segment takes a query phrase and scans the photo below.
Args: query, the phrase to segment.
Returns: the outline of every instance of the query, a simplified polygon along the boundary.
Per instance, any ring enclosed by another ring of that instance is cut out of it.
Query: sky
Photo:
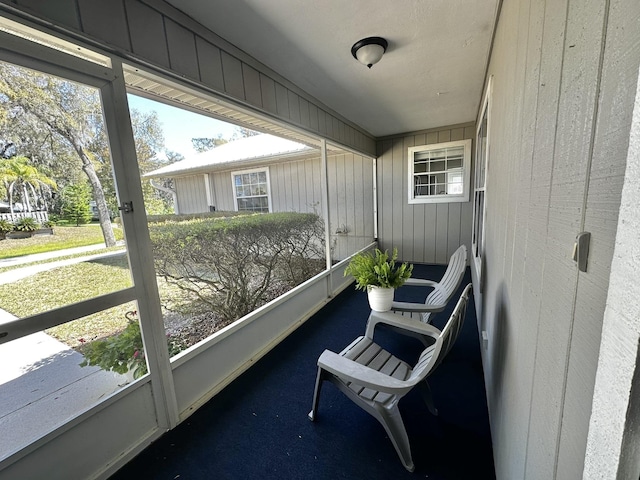
[[[156,111],[163,128],[165,140],[165,149],[180,153],[187,158],[195,152],[191,143],[191,138],[212,138],[221,133],[226,138],[231,138],[237,126],[188,111],[133,95],[128,95],[129,108],[145,113]]]

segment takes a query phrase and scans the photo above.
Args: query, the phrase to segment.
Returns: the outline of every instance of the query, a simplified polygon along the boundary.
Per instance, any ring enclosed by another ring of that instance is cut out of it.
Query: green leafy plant
[[[406,263],[396,266],[397,255],[397,248],[394,247],[391,258],[386,250],[383,252],[377,248],[374,253],[368,252],[358,254],[353,257],[344,272],[344,276],[352,275],[356,281],[356,289],[362,290],[366,291],[370,286],[375,286],[385,288],[397,288],[403,285],[411,275],[413,269],[413,265]]]
[[[15,231],[26,232],[34,232],[39,229],[39,225],[34,218],[30,217],[25,217],[15,222],[14,227]]]
[[[4,239],[7,233],[9,233],[14,230],[14,225],[10,222],[6,220],[2,219],[0,219],[0,239]]]
[[[132,371],[134,379],[140,378],[148,372],[139,322],[136,311],[130,311],[125,315],[128,321],[126,328],[118,334],[107,338],[83,344],[81,351],[85,358],[79,365],[83,367],[94,365],[98,366],[105,370],[110,370],[122,374]],[[187,348],[180,340],[167,336],[167,341],[170,357]]]

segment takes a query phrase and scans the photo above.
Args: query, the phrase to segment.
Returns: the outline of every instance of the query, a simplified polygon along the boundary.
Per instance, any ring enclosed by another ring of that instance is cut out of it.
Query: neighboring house
[[[229,142],[205,152],[197,153],[186,159],[147,173],[144,178],[173,178],[175,187],[174,198],[175,213],[186,214],[216,211],[286,212],[286,211],[323,213],[321,184],[322,168],[319,149],[268,134],[260,134]],[[330,181],[328,196],[331,239],[334,249],[333,260],[341,260],[351,252],[368,244],[374,235],[373,215],[365,215],[364,202],[373,198],[373,163],[371,159],[334,148],[329,151],[327,168]],[[347,186],[351,194],[346,196]],[[366,172],[356,176],[355,172]]]

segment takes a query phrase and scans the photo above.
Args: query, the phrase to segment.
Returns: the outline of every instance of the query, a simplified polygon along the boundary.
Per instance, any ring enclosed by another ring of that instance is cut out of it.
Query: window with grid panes
[[[409,203],[429,203],[464,202],[469,201],[470,161],[471,140],[458,141],[412,147],[408,148],[409,168]]]
[[[259,170],[250,170],[235,172],[232,173],[233,186],[234,190],[234,198],[237,211],[270,212],[269,185],[269,181],[268,170],[263,169]]]

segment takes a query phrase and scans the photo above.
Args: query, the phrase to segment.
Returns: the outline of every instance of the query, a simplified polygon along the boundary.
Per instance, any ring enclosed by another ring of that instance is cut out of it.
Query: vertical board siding
[[[262,101],[262,105],[264,110],[273,114],[277,114],[277,106],[276,95],[275,82],[270,78],[261,73],[260,74],[260,84]]]
[[[199,213],[209,211],[207,203],[204,176],[200,174],[192,176],[175,178],[176,190],[178,198],[178,203],[181,214]]]
[[[472,123],[464,126],[446,127],[423,133],[407,134],[401,137],[379,140],[377,144],[378,160],[377,167],[378,223],[379,229],[378,234],[381,247],[390,251],[397,246],[401,260],[419,263],[431,263],[446,264],[454,251],[463,243],[471,249],[471,220],[473,208],[471,201],[447,204],[408,204],[408,147],[413,146],[473,138],[476,132]]]
[[[99,2],[88,0],[78,0],[78,9],[80,13],[81,24],[84,32],[109,44],[127,50],[131,50],[129,39],[129,30],[123,1]]]
[[[220,91],[224,91],[224,79],[220,49],[200,37],[196,37],[196,45],[200,75],[202,82],[211,86]]]
[[[244,80],[243,78],[241,61],[233,56],[224,51],[221,51],[222,64],[225,92],[232,96],[241,100],[245,100]]]
[[[200,80],[195,37],[193,33],[180,25],[166,18],[165,24],[170,66],[172,70],[179,71],[188,78],[195,80]]]
[[[16,0],[16,4],[29,10],[35,11],[46,18],[50,19],[53,23],[70,27],[76,30],[81,30],[81,25],[75,0],[60,0],[53,2],[46,0]]]
[[[258,71],[246,64],[242,64],[242,70],[244,81],[244,94],[247,102],[257,107],[262,107],[262,94],[260,82],[260,75]]]
[[[127,17],[131,23],[139,25],[139,28],[130,31],[132,51],[160,66],[166,67],[170,67],[169,56],[166,42],[158,42],[157,39],[165,37],[163,17],[158,12],[147,6],[135,0],[125,0],[125,5]]]
[[[489,334],[489,349],[483,353],[497,478],[553,479],[582,478],[601,334],[624,171],[633,97],[632,92],[637,80],[640,51],[609,39],[628,35],[634,29],[620,29],[621,18],[608,17],[607,8],[612,4],[628,13],[640,9],[636,2],[598,2],[590,0],[549,2],[503,1],[488,72],[493,78],[487,195],[485,288],[482,297],[481,328]],[[576,234],[584,230],[592,232],[588,271],[579,273],[570,255]]]

